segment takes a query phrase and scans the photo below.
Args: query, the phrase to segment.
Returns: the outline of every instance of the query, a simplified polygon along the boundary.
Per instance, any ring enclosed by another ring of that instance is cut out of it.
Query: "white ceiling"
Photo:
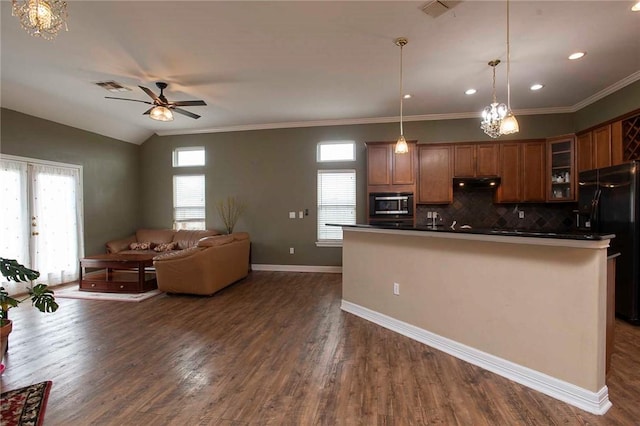
[[[399,49],[393,41],[403,35],[410,40],[404,51],[404,87],[414,98],[403,102],[407,119],[475,117],[491,99],[491,70],[487,62],[498,57],[504,62],[497,69],[498,100],[506,102],[506,4],[502,1],[465,1],[438,18],[431,18],[420,10],[428,1],[254,1],[68,1],[68,32],[62,32],[53,42],[29,36],[11,14],[11,1],[1,1],[1,106],[6,108],[138,144],[153,135],[331,124],[396,121],[399,114]],[[631,12],[632,1],[516,1],[511,1],[511,80],[513,108],[517,114],[575,111],[595,99],[640,78],[640,12]],[[184,108],[202,116],[198,121],[178,114],[173,122],[161,123],[141,115],[149,107],[141,103],[103,99],[106,95],[148,100],[137,84],[157,91],[154,82],[161,80],[170,83],[165,95],[171,100],[204,99],[208,106]],[[93,84],[110,79],[134,89],[130,92],[112,94]],[[588,55],[579,61],[567,61],[568,53],[584,49]],[[546,87],[535,93],[527,88],[537,81]],[[463,91],[474,86],[478,94],[466,97]]]

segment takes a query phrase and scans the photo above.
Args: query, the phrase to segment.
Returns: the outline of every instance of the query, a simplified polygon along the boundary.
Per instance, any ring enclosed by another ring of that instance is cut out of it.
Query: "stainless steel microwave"
[[[402,216],[413,217],[413,193],[369,193],[369,217],[380,216]]]

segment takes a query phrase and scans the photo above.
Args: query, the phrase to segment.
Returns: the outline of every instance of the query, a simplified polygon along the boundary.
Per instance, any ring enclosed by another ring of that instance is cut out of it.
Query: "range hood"
[[[499,176],[491,176],[489,177],[459,177],[453,178],[453,182],[454,188],[485,189],[492,189],[497,188],[500,184],[501,180]]]

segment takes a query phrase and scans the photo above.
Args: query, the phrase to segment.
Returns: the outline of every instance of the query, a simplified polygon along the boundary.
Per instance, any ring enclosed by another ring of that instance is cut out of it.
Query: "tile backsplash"
[[[416,213],[416,226],[423,226],[431,225],[431,219],[427,219],[428,212],[437,212],[439,217],[438,223],[449,227],[455,219],[457,226],[469,225],[475,228],[494,228],[523,229],[545,231],[569,231],[575,229],[575,218],[572,211],[578,206],[574,203],[564,203],[548,204],[542,203],[494,204],[495,190],[487,189],[464,189],[454,188],[454,203],[447,205],[418,205]],[[524,211],[524,219],[519,219],[519,211]]]

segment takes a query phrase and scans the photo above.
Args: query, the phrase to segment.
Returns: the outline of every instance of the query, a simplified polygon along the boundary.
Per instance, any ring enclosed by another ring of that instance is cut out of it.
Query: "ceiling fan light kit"
[[[153,102],[133,99],[107,96],[106,99],[113,99],[144,103],[153,106],[142,114],[149,115],[151,119],[164,122],[173,120],[173,111],[194,119],[200,118],[200,116],[178,107],[183,106],[206,106],[207,104],[202,100],[176,101],[168,101],[162,92],[169,86],[164,82],[156,82],[156,86],[161,90],[159,96],[145,86],[137,86],[142,90],[153,100]]]
[[[167,108],[163,106],[156,106],[151,109],[149,115],[150,118],[159,121],[173,121],[173,115],[171,111]]]
[[[59,0],[12,0],[12,15],[19,18],[22,28],[31,35],[49,40],[54,39],[63,26],[68,32],[67,22],[67,2]]]

